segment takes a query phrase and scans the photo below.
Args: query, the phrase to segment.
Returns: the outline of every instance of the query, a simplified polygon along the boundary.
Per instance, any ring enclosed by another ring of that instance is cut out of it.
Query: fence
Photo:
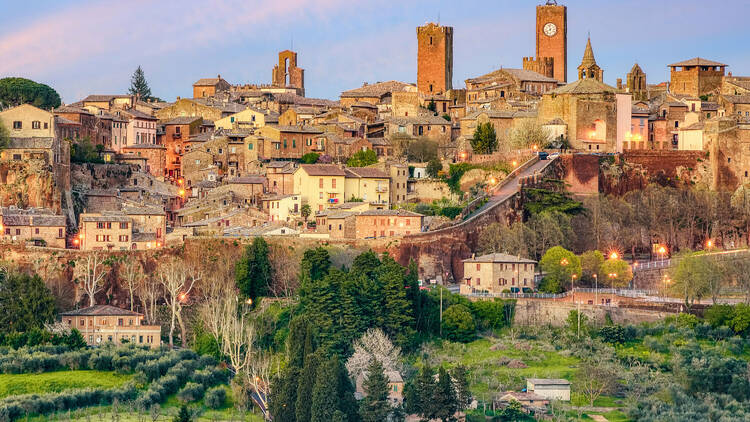
[[[664,259],[637,264],[632,266],[633,272],[648,270],[667,268],[677,264],[682,258],[675,258],[673,259]],[[696,256],[715,256],[727,259],[734,259],[741,255],[748,254],[750,250],[746,249],[739,249],[737,250],[712,252]]]
[[[524,298],[541,299],[562,299],[572,294],[568,291],[559,294],[541,293],[499,293],[477,292],[464,295],[471,298],[493,298],[516,299]],[[659,292],[652,290],[635,289],[591,288],[574,288],[573,293],[588,293],[611,294],[623,297],[634,298],[638,298],[656,295]]]

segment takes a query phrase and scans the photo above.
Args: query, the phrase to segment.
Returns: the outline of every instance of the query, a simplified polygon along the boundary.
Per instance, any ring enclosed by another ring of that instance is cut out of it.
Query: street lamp
[[[594,272],[593,276],[595,280],[595,304],[599,305],[598,304],[598,274]]]
[[[662,245],[662,246],[659,247],[658,252],[661,257],[662,260],[664,260],[665,255],[667,251],[666,247]]]
[[[713,244],[712,240],[710,239],[708,239],[706,243],[707,249],[710,250],[712,248]]]
[[[577,277],[577,274],[572,274],[571,279],[571,290],[573,297],[573,301],[575,304],[575,298],[574,293],[575,295],[574,288],[574,282]]]
[[[619,255],[618,255],[617,251],[612,251],[609,256],[610,259],[618,259]]]

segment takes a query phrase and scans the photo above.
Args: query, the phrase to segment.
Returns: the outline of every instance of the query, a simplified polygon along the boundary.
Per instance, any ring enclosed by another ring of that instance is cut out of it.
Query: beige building
[[[301,196],[302,204],[309,204],[313,213],[320,211],[341,203],[345,202],[345,178],[346,174],[344,170],[335,165],[325,164],[313,164],[309,165],[302,165],[294,172],[294,187]]]
[[[555,400],[570,401],[570,381],[563,379],[547,379],[527,378],[527,392],[535,394],[549,400]]]
[[[402,236],[421,232],[424,216],[420,214],[401,209],[395,210],[379,210],[375,209],[362,212],[355,216],[355,237],[359,239],[368,238],[389,237]]]
[[[378,208],[388,208],[390,199],[390,180],[388,175],[384,172],[376,168],[364,167],[351,167],[345,169],[345,187],[344,192],[346,201],[356,197]]]
[[[301,196],[297,194],[291,195],[276,195],[264,198],[261,199],[261,206],[264,212],[269,215],[269,221],[274,222],[289,222],[300,217],[301,203]]]
[[[79,331],[89,346],[96,346],[106,343],[123,344],[127,343],[141,345],[146,345],[152,348],[158,348],[161,344],[161,327],[157,325],[144,325],[144,315],[139,313],[107,305],[96,305],[87,308],[61,313],[61,319],[64,324]]]
[[[467,294],[478,292],[501,293],[506,290],[518,292],[524,288],[534,289],[534,278],[536,261],[501,253],[494,253],[464,260],[464,282],[460,287],[460,293]]]
[[[266,114],[259,110],[249,108],[215,121],[214,124],[217,129],[221,128],[230,130],[235,129],[251,129],[265,126],[266,122]]]
[[[84,213],[79,216],[79,234],[76,239],[81,250],[108,250],[112,251],[123,250],[139,250],[161,248],[164,244],[163,238],[156,235],[165,232],[165,217],[159,218],[145,214],[135,215],[127,215],[121,212],[105,212],[101,213]],[[146,221],[147,217],[155,217],[150,221]],[[134,224],[137,220],[139,224]]]
[[[691,150],[702,151],[708,147],[704,145],[703,132],[704,126],[704,122],[698,122],[691,125],[678,129],[678,150]]]
[[[32,242],[36,245],[59,248],[66,248],[66,217],[62,215],[57,215],[50,210],[41,208],[21,209],[11,206],[9,207],[0,207],[0,240],[15,242]]]

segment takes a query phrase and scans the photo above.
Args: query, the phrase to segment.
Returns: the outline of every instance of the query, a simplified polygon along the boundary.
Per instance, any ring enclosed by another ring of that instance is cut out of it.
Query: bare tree
[[[299,286],[298,273],[299,275],[299,260],[286,247],[279,245],[271,245],[269,260],[272,266],[272,280],[270,290],[276,297],[282,296],[288,298],[296,291]]]
[[[614,391],[618,383],[619,375],[617,369],[613,363],[602,359],[594,359],[597,361],[592,361],[586,362],[581,366],[577,380],[582,393],[589,402],[590,406],[594,405],[595,400],[604,394]]]
[[[386,371],[400,371],[400,348],[394,346],[386,334],[378,328],[369,329],[369,330],[358,339],[354,341],[353,347],[354,351],[352,355],[346,362],[346,367],[349,374],[353,379],[357,379],[359,375],[369,367],[373,359],[378,360]]]
[[[81,283],[85,293],[89,298],[89,306],[95,306],[95,294],[102,290],[103,279],[106,274],[107,260],[97,252],[87,254],[77,260],[75,269],[77,280]]]
[[[130,255],[126,255],[120,265],[120,275],[129,293],[130,309],[132,312],[134,309],[134,295],[141,281],[141,279],[145,277],[141,263],[135,256]]]
[[[172,257],[165,260],[158,268],[159,281],[164,289],[164,298],[170,310],[169,347],[173,348],[174,344],[173,340],[175,326],[175,322],[179,323],[180,329],[183,348],[187,341],[185,325],[182,316],[183,305],[188,302],[190,293],[196,282],[201,278],[191,266],[179,258]]]
[[[137,289],[137,294],[140,299],[144,312],[143,312],[149,323],[153,324],[155,320],[155,314],[156,304],[162,295],[162,287],[160,282],[152,276],[144,276],[139,279],[136,289]]]

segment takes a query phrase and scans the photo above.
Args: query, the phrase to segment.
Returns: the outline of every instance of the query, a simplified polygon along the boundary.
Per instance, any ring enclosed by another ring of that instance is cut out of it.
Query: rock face
[[[48,208],[59,214],[62,208],[62,192],[55,182],[54,175],[51,168],[40,160],[30,160],[28,161],[7,161],[0,163],[0,203],[7,205],[12,204],[20,208],[37,207]]]

